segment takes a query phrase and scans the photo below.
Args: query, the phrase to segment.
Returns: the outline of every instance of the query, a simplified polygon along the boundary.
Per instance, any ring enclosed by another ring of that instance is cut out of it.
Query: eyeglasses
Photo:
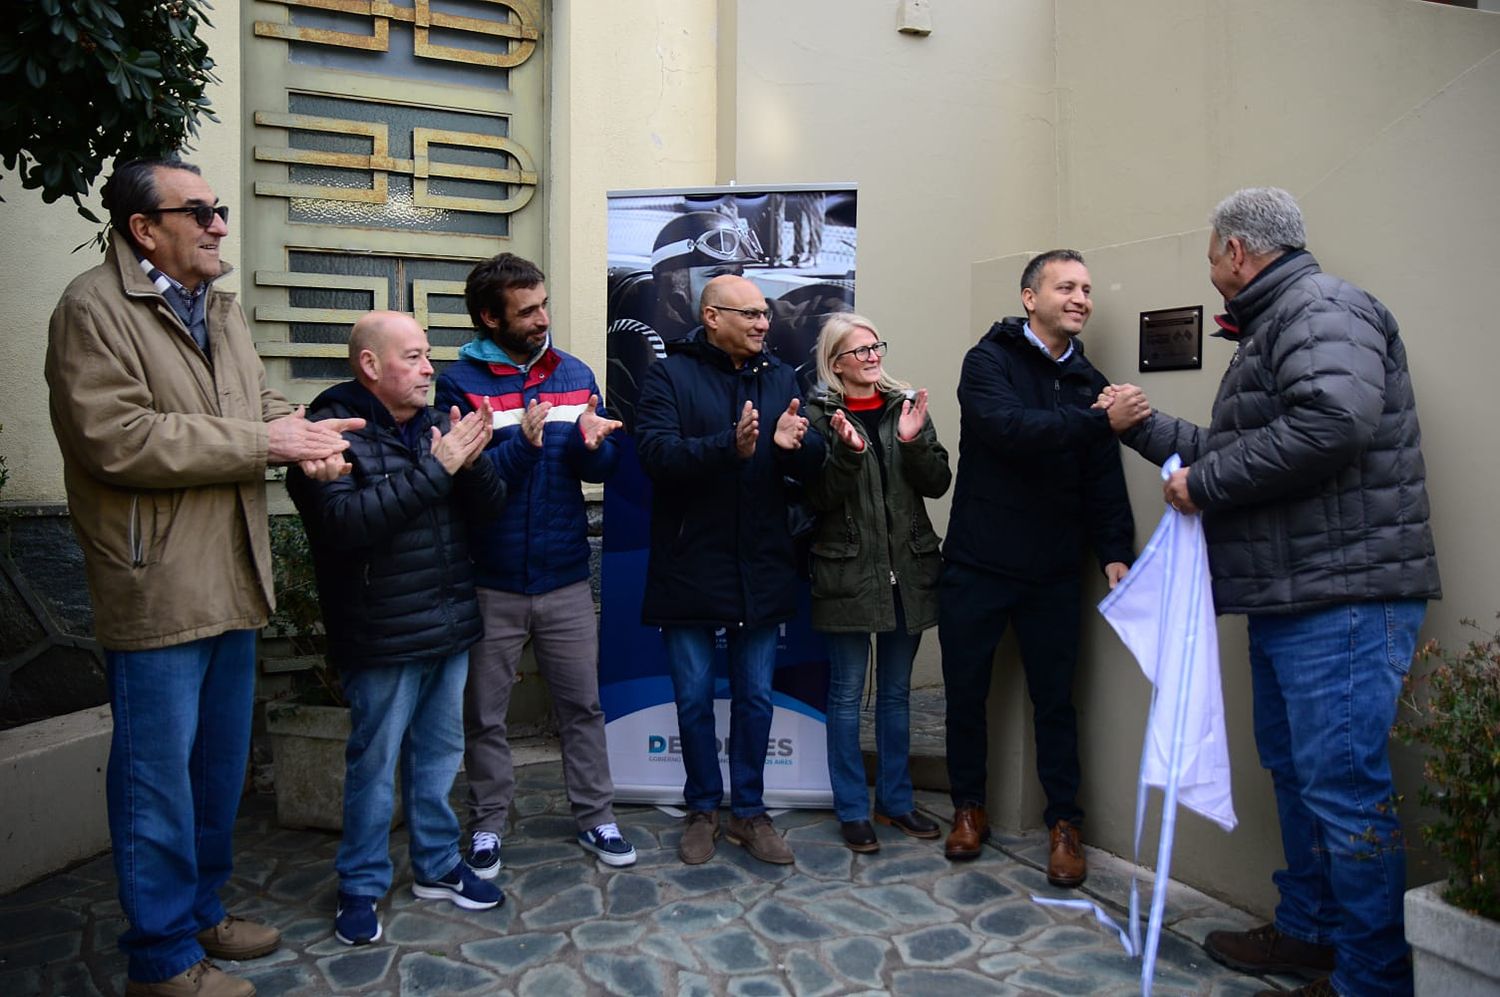
[[[704,306],[720,310],[725,310],[738,313],[752,322],[763,318],[769,322],[772,317],[772,311],[768,308],[742,308],[712,304]]]
[[[199,204],[168,208],[156,207],[148,213],[158,214],[171,213],[181,213],[190,214],[197,225],[206,230],[211,226],[216,215],[227,224],[230,210],[228,205],[219,204],[215,205]]]
[[[835,354],[832,359],[836,360],[844,356],[853,355],[859,362],[867,362],[873,358],[885,356],[889,345],[882,340],[872,344],[868,344]]]

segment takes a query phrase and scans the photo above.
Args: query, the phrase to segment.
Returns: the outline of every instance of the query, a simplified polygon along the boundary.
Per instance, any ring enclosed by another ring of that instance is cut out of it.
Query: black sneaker
[[[466,863],[472,872],[481,879],[487,880],[494,879],[503,865],[500,856],[501,839],[496,833],[485,831],[476,831],[472,835]]]
[[[597,826],[591,830],[579,832],[577,840],[583,848],[595,854],[599,860],[609,866],[620,867],[633,865],[637,860],[636,850],[620,833],[617,824],[612,822]]]
[[[382,930],[378,915],[376,898],[339,892],[335,919],[335,934],[339,941],[347,945],[364,945],[381,939]]]

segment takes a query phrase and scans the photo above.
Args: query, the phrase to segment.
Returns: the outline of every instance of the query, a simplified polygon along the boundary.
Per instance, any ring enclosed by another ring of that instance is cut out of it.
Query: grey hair
[[[149,214],[160,205],[156,179],[156,171],[165,169],[182,170],[201,176],[199,167],[172,156],[162,158],[134,160],[118,164],[101,189],[102,206],[108,211],[113,228],[134,242],[129,229],[129,219],[136,214]]]
[[[1229,238],[1238,238],[1248,254],[1259,256],[1304,248],[1306,244],[1305,228],[1301,211],[1293,196],[1283,189],[1272,187],[1253,187],[1239,190],[1223,199],[1213,211],[1211,222],[1219,245]]]

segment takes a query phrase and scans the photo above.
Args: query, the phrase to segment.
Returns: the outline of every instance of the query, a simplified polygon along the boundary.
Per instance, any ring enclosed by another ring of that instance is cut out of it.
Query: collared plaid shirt
[[[211,282],[206,280],[195,290],[191,290],[156,267],[146,258],[138,256],[139,264],[149,279],[184,323],[203,352],[208,354],[208,342],[206,322],[206,298]]]

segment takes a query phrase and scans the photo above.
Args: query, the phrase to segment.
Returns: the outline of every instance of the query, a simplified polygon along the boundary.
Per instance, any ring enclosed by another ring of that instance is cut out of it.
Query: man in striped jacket
[[[487,452],[509,487],[510,499],[499,517],[477,530],[473,546],[484,635],[472,651],[465,699],[466,767],[469,783],[469,865],[480,877],[493,878],[501,867],[500,844],[515,785],[505,720],[523,646],[531,640],[539,670],[552,693],[561,740],[565,782],[581,845],[608,866],[629,866],[637,856],[614,822],[613,793],[598,688],[598,628],[589,578],[587,516],[580,482],[602,482],[614,472],[620,456],[610,434],[621,424],[603,414],[593,373],[586,364],[552,345],[544,274],[532,262],[504,252],[476,266],[466,282],[466,303],[477,334],[437,383],[437,405],[471,411],[487,402],[494,411],[495,435]]]

